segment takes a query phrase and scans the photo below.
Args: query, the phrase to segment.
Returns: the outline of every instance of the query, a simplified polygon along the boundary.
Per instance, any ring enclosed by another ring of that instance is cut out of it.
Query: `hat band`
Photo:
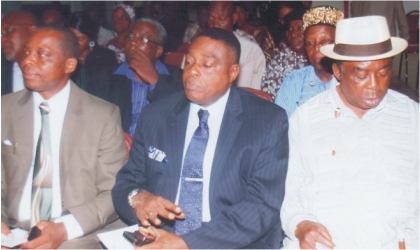
[[[340,55],[345,56],[372,56],[386,53],[392,50],[392,48],[391,39],[389,39],[379,43],[362,45],[342,44],[335,44],[333,51],[334,52]]]

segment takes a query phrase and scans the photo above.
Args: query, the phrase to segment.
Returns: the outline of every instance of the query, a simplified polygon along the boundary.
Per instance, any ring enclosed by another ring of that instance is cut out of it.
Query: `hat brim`
[[[321,53],[330,58],[338,60],[347,61],[369,61],[382,59],[392,57],[400,53],[406,49],[408,45],[407,41],[401,38],[397,37],[391,37],[392,50],[386,53],[377,55],[369,56],[346,56],[338,54],[333,51],[334,47],[334,44],[325,45],[320,48]]]

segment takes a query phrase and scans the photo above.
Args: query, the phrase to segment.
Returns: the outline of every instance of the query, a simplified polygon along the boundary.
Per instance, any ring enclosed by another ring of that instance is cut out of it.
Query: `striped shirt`
[[[367,111],[360,120],[354,112],[343,103],[336,90],[337,80],[331,82],[332,87],[299,107],[289,120],[290,124],[289,136],[290,146],[289,166],[286,181],[286,192],[281,211],[281,224],[287,236],[284,242],[285,248],[299,248],[299,243],[294,234],[297,224],[304,220],[315,221],[325,226],[337,248],[351,249],[358,248],[369,249],[398,248],[398,238],[404,238],[407,248],[419,249],[419,104],[405,96],[390,89],[378,106]],[[336,110],[340,110],[339,116]]]
[[[296,109],[311,98],[326,90],[330,88],[331,79],[325,84],[321,81],[315,73],[313,66],[309,65],[309,66],[294,71],[287,76],[284,80],[276,96],[275,103],[286,110],[289,119]]]
[[[131,80],[132,90],[132,98],[131,96],[132,104],[132,121],[128,133],[133,137],[136,129],[137,121],[142,110],[149,102],[147,98],[148,91],[153,92],[153,91],[157,83],[149,84],[143,82],[139,82],[134,75],[136,73],[131,69],[130,69],[127,62],[123,62],[113,74],[125,75],[129,79]],[[169,75],[169,72],[166,67],[161,61],[157,60],[155,64],[155,67],[159,75]]]

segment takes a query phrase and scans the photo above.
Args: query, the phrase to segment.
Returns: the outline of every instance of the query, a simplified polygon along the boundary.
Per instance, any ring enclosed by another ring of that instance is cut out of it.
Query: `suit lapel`
[[[238,92],[236,87],[232,87],[230,93],[228,101],[226,105],[225,111],[222,122],[215,151],[212,167],[209,191],[209,196],[210,204],[217,204],[214,199],[215,192],[215,188],[218,184],[218,181],[223,173],[225,167],[228,167],[226,163],[227,158],[231,151],[232,146],[235,140],[242,125],[242,121],[238,117],[242,112],[242,105],[239,93]]]
[[[25,173],[29,173],[33,158],[34,146],[34,120],[33,101],[32,92],[25,89],[26,93],[18,102],[19,110],[13,120],[13,126],[15,129],[15,143],[17,143],[16,149],[19,155],[20,165],[23,169],[18,172]],[[22,174],[21,176],[22,180],[15,182],[18,183],[26,183],[27,174]]]
[[[71,88],[70,93],[69,100],[64,121],[62,131],[60,146],[60,180],[61,192],[62,198],[64,195],[64,191],[67,173],[71,168],[70,164],[73,153],[77,148],[78,142],[86,123],[82,116],[83,112],[83,105],[82,100],[80,96],[82,93],[80,89],[71,81]]]
[[[168,119],[169,132],[168,137],[168,141],[170,145],[170,149],[174,151],[172,156],[173,160],[171,166],[167,172],[167,176],[166,180],[173,180],[165,183],[165,185],[168,185],[168,188],[163,187],[162,191],[163,190],[170,190],[168,196],[170,200],[175,201],[177,193],[178,185],[179,180],[181,172],[183,151],[184,148],[186,129],[188,121],[189,109],[189,102],[183,94],[181,98],[174,108],[172,113]]]

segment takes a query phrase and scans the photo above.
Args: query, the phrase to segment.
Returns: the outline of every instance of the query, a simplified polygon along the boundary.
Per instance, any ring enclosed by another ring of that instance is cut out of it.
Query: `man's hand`
[[[153,61],[149,58],[147,56],[143,51],[139,49],[138,45],[132,42],[126,53],[126,60],[129,66],[135,73],[138,80],[142,80],[148,84],[153,84],[157,82],[159,78],[159,75],[156,69]]]
[[[184,219],[185,217],[180,207],[167,200],[162,197],[154,195],[148,192],[143,190],[133,197],[132,198],[132,202],[133,206],[136,216],[144,227],[150,226],[149,221],[158,227],[161,223],[161,220],[157,217],[159,216],[169,220],[180,219]]]
[[[44,221],[40,221],[36,226],[41,230],[41,235],[33,240],[22,244],[21,245],[22,248],[29,248],[31,249],[36,248],[40,248],[47,249],[56,248],[63,242],[67,240],[67,232],[64,223],[56,223]]]
[[[152,235],[155,239],[154,242],[145,245],[141,247],[135,247],[142,249],[142,248],[147,249],[189,249],[184,240],[180,237],[174,234],[163,229],[157,229],[153,226],[149,226],[148,228],[143,229],[139,228],[139,232],[148,238]]]
[[[296,228],[295,232],[295,236],[299,239],[299,244],[301,249],[316,249],[316,242],[321,244],[332,249],[336,245],[332,242],[332,238],[327,229],[322,225],[318,223],[306,220],[299,223]]]
[[[12,238],[13,236],[7,224],[2,221],[1,224],[1,233],[6,236]]]

